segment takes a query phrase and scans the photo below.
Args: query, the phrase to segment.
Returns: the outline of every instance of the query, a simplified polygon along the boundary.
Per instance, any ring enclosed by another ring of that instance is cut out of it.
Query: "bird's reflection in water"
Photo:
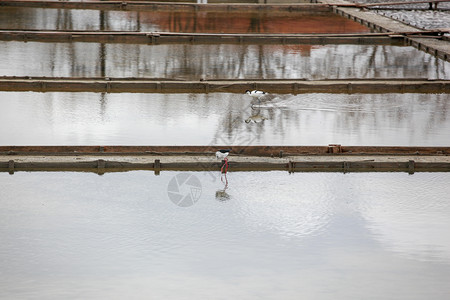
[[[245,120],[245,123],[259,123],[264,121],[268,119],[267,118],[261,115],[257,114],[255,115],[253,115],[249,117]]]
[[[252,115],[245,120],[245,123],[260,123],[266,120],[268,120],[269,119],[261,114],[261,109],[259,109],[254,112],[252,112]]]
[[[215,196],[217,201],[226,201],[230,200],[231,197],[230,196],[226,191],[228,187],[228,182],[226,173],[225,173],[221,175],[221,180],[223,184],[224,182],[224,188],[220,190],[217,190]]]
[[[263,106],[264,106],[273,100],[277,98],[277,96],[272,94],[267,93],[263,91],[254,90],[252,91],[247,90],[246,93],[248,95],[253,99],[251,103],[251,108],[254,109],[259,109]]]

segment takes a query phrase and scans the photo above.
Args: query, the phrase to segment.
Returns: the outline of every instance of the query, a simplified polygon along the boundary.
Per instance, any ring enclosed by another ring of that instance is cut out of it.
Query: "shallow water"
[[[275,95],[273,99],[259,105],[245,94],[212,93],[208,94],[138,94],[62,93],[0,92],[0,110],[4,112],[0,121],[0,145],[210,145],[325,145],[336,143],[347,145],[450,146],[450,102],[447,94],[321,94]]]
[[[153,298],[186,299],[198,298],[231,299],[301,299],[448,299],[450,277],[450,240],[447,232],[450,225],[449,173],[424,173],[409,175],[402,173],[372,173],[354,174],[269,172],[229,173],[227,190],[216,173],[186,173],[201,182],[199,197],[193,206],[178,207],[169,199],[170,181],[181,173],[163,171],[159,177],[150,172],[109,173],[102,176],[85,173],[0,173],[0,297],[9,299],[78,298],[127,298],[144,299]],[[182,196],[191,193],[188,185],[179,185]]]
[[[94,43],[68,43],[4,42],[0,41],[0,75],[6,76],[89,77],[142,77],[199,80],[200,78],[211,79],[294,79],[303,78],[307,79],[390,78],[411,78],[450,79],[450,63],[437,58],[411,47],[376,45],[326,45],[322,46],[302,45],[190,45],[185,44],[159,45],[100,44]]]
[[[215,12],[206,12],[140,11],[111,11],[64,9],[12,8],[7,7],[0,10],[0,29],[80,30],[133,31],[188,32],[229,33],[338,33],[369,32],[368,28],[358,23],[332,13],[320,12]]]

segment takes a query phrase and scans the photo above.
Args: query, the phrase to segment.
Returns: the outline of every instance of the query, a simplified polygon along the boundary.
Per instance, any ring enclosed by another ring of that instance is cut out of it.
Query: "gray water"
[[[3,113],[0,119],[0,145],[210,145],[327,145],[331,143],[338,143],[346,145],[423,146],[450,146],[450,99],[448,94],[320,94],[274,95],[274,99],[259,105],[245,94],[214,93],[206,94],[145,94],[125,93],[111,94],[89,93],[68,93],[0,92],[0,109]]]
[[[384,78],[405,78],[450,79],[450,63],[439,59],[412,47],[377,45],[326,45],[322,46],[302,45],[186,45],[181,44],[161,45],[100,44],[94,43],[49,43],[0,41],[0,75],[6,76],[89,77],[140,77],[196,80],[203,79],[314,79],[340,79],[357,78],[361,79]]]
[[[170,200],[168,192],[172,179],[181,173],[164,171],[157,177],[151,172],[138,171],[125,173],[109,173],[102,176],[85,173],[0,173],[0,298],[5,299],[162,299],[426,299],[448,299],[450,274],[450,242],[448,231],[450,224],[449,173],[425,173],[410,175],[402,173],[372,173],[354,174],[269,172],[229,173],[226,190],[217,173],[187,173],[201,182],[197,202],[190,207],[179,207]],[[190,194],[190,185],[180,185],[180,194]]]

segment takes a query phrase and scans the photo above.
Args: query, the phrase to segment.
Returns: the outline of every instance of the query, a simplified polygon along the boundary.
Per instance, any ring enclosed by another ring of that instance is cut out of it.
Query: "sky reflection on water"
[[[192,207],[178,207],[168,199],[167,185],[176,172],[162,172],[159,177],[150,172],[108,173],[102,176],[84,173],[0,173],[0,267],[0,296],[8,298],[83,297],[120,297],[132,294],[137,298],[160,297],[183,299],[198,297],[225,299],[236,297],[243,299],[272,298],[297,299],[301,296],[318,299],[350,298],[397,299],[401,298],[416,299],[447,299],[450,274],[450,241],[446,233],[449,226],[449,173],[361,173],[355,174],[264,172],[228,173],[228,201],[216,201],[216,191],[224,188],[218,173],[192,173],[200,179],[202,191],[200,200]]]

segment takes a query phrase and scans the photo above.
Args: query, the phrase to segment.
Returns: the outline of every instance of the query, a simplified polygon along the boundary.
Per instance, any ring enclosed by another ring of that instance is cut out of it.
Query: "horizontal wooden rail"
[[[83,78],[9,77],[0,77],[0,91],[27,91],[44,92],[48,91],[71,92],[80,92],[84,91],[114,93],[121,92],[144,93],[203,93],[218,92],[241,93],[251,89],[264,89],[270,93],[289,94],[314,93],[429,93],[450,93],[450,80],[402,79],[397,80],[389,78],[372,80],[368,79],[361,80],[355,79],[329,80],[304,80],[300,79],[284,80],[229,80],[225,79],[207,80],[201,79],[197,81],[161,79],[91,78]]]
[[[388,32],[376,32],[354,33],[207,33],[185,32],[154,32],[132,31],[98,31],[76,30],[59,30],[55,29],[51,30],[31,29],[0,29],[0,33],[5,34],[20,34],[63,35],[67,34],[100,36],[105,35],[129,35],[133,36],[137,35],[141,35],[145,36],[152,35],[160,37],[169,36],[173,36],[177,37],[181,36],[210,37],[220,36],[225,37],[229,36],[232,37],[238,36],[249,37],[294,37],[292,38],[301,37],[373,37],[397,35],[439,35],[445,33],[450,33],[450,28],[442,28],[444,29],[423,30]]]
[[[231,34],[197,33],[155,32],[93,31],[82,31],[42,30],[18,30],[16,29],[0,30],[0,40],[11,41],[60,42],[84,42],[107,43],[128,43],[151,44],[190,43],[251,43],[304,44],[389,44],[402,45],[404,36],[425,37],[441,37],[446,33],[450,33],[450,29],[445,29],[421,31],[401,32],[328,34]]]
[[[9,41],[40,42],[83,42],[106,43],[122,43],[145,44],[155,45],[162,44],[191,43],[190,44],[210,43],[253,44],[304,44],[313,45],[336,44],[369,44],[400,45],[404,44],[403,36],[396,33],[392,34],[281,34],[215,34],[193,33],[151,32],[102,32],[98,31],[94,32],[80,31],[47,31],[25,30],[0,30],[0,40]],[[439,36],[441,32],[427,32],[421,33],[428,36]]]
[[[278,157],[297,155],[439,155],[450,155],[450,147],[419,147],[397,146],[345,146],[337,144],[332,144],[324,146],[241,146],[219,145],[195,146],[87,146],[0,146],[0,155],[82,155],[86,154],[93,155],[184,155],[213,155],[219,149],[231,149],[231,155]]]

